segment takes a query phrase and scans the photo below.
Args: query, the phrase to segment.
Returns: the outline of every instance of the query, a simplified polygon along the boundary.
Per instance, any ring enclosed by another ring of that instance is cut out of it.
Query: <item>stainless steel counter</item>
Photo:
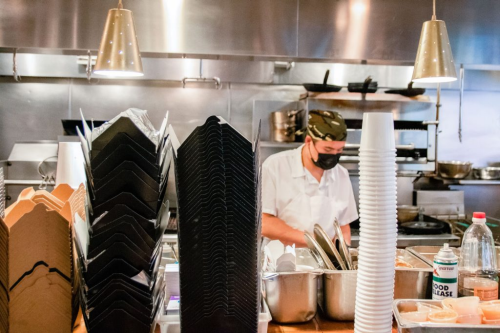
[[[404,248],[410,246],[424,245],[437,246],[441,246],[445,243],[449,243],[450,246],[455,247],[460,246],[460,238],[457,236],[449,234],[429,235],[402,235],[398,235],[397,246],[399,248]],[[359,235],[355,235],[353,234],[351,238],[351,247],[359,247]]]

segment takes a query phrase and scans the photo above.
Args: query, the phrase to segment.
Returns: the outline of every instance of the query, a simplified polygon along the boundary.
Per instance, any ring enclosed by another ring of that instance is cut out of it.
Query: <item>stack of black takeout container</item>
[[[164,301],[164,287],[163,274],[158,274],[162,251],[161,240],[169,218],[168,202],[165,196],[172,153],[170,131],[165,118],[160,131],[155,131],[144,110],[130,109],[99,127],[91,130],[83,119],[84,133],[79,132],[86,164],[88,199],[87,222],[76,221],[75,228],[79,258],[77,275],[80,280],[79,292],[83,314],[89,333],[100,332],[150,332],[153,328]]]
[[[252,144],[221,118],[213,116],[208,118],[205,124],[196,128],[177,151],[175,157],[178,204],[178,219],[180,278],[180,294],[181,332],[186,333],[212,332],[225,333],[233,332],[246,333],[257,333],[260,298],[258,277],[261,218],[260,199],[258,141],[253,149]]]

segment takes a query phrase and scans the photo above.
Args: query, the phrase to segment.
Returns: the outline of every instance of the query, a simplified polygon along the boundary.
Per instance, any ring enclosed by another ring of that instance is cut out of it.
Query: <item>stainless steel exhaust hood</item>
[[[131,1],[127,4],[134,13],[143,56],[254,60],[292,60],[296,61],[399,64],[413,65],[422,22],[426,20],[432,5],[431,0],[272,0],[158,0],[154,1]],[[116,0],[0,0],[0,52],[12,52],[16,47],[20,53],[40,53],[81,55],[89,49],[95,54],[105,21],[107,10],[115,4]],[[497,46],[500,39],[500,2],[496,0],[440,0],[436,14],[447,22],[453,52],[456,64],[500,64],[500,50]]]

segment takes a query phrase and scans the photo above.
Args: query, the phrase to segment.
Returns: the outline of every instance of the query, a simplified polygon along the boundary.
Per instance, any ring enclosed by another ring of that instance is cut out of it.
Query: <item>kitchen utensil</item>
[[[440,234],[445,230],[446,226],[445,222],[422,222],[419,221],[415,222],[409,222],[401,223],[400,229],[407,233],[416,235],[421,234]]]
[[[348,83],[348,91],[351,92],[357,92],[366,94],[367,93],[374,93],[377,91],[378,87],[378,83],[374,81],[372,81],[372,77],[368,76],[365,80],[365,81],[361,83],[359,82],[352,83]]]
[[[333,242],[335,247],[339,249],[339,251],[340,255],[346,264],[348,270],[352,270],[355,268],[354,267],[351,256],[344,238],[339,224],[337,219],[335,218],[333,225],[334,226],[335,234],[334,240]]]
[[[475,168],[473,169],[473,173],[474,177],[478,179],[489,180],[495,180],[500,179],[500,167],[487,167],[483,168]]]
[[[397,218],[400,223],[413,221],[418,215],[419,211],[419,207],[415,206],[405,205],[401,205],[403,206],[397,206]]]
[[[322,273],[321,271],[314,271],[310,272],[284,272],[264,275],[263,278],[266,298],[273,320],[280,323],[293,323],[306,322],[310,320],[316,315],[317,305],[317,283],[318,279]]]
[[[429,333],[464,333],[479,332],[489,333],[498,332],[499,326],[494,326],[496,323],[486,323],[483,319],[483,324],[479,325],[470,323],[452,324],[441,324],[437,325],[434,323],[411,323],[402,320],[401,313],[418,310],[416,304],[420,302],[419,300],[409,299],[399,299],[394,301],[393,308],[394,317],[398,327],[397,332],[414,333],[420,333],[424,332]],[[435,305],[439,305],[440,301],[425,300],[425,303]]]
[[[457,319],[458,316],[456,312],[443,310],[442,311],[438,311],[430,313],[429,312],[428,318],[430,322],[443,324],[447,323],[449,324],[456,323]]]
[[[297,128],[301,124],[297,124],[298,114],[305,110],[282,110],[273,112],[270,115],[272,127],[272,131],[271,136],[273,141],[280,142],[295,142],[295,133]]]
[[[305,239],[307,244],[313,255],[318,262],[322,261],[325,267],[326,268],[332,270],[337,270],[336,269],[329,257],[311,234],[307,231],[305,231],[304,234]]]
[[[424,94],[426,89],[422,88],[413,88],[413,81],[411,81],[405,89],[392,89],[385,91],[385,93],[390,94],[398,94],[409,97],[412,97]]]
[[[314,229],[314,233],[316,240],[328,256],[334,265],[338,268],[343,270],[347,270],[347,267],[339,253],[335,247],[332,241],[328,235],[320,225],[315,224]]]
[[[407,247],[406,250],[423,261],[432,266],[433,264],[434,257],[439,251],[441,247],[442,246],[414,246],[410,247]],[[451,248],[455,255],[460,256],[460,248]]]
[[[361,287],[365,294],[370,292],[370,282],[358,282],[358,271],[331,271],[325,270],[323,276],[323,282],[320,286],[319,303],[323,308],[324,313],[331,319],[341,321],[351,321],[354,319],[356,296],[356,289]],[[432,267],[405,250],[399,248],[396,252],[398,258],[402,258],[415,268],[397,268],[395,272],[394,297],[398,299],[408,298],[425,299],[431,297],[432,271]],[[350,249],[352,256],[355,255],[355,249]],[[373,287],[376,291],[378,287],[375,282]],[[407,311],[418,311],[416,307]],[[392,294],[392,286],[388,292]]]
[[[324,77],[323,84],[317,84],[307,83],[303,84],[304,87],[307,91],[312,92],[338,92],[343,88],[340,86],[332,85],[328,85],[327,83],[330,71],[328,70],[327,70]]]
[[[438,173],[440,177],[450,179],[462,179],[466,177],[470,173],[472,165],[472,162],[450,161],[439,161],[438,164]]]
[[[500,300],[496,300],[492,301],[484,302],[478,305],[481,309],[483,313],[485,318],[489,320],[500,320]]]
[[[412,311],[414,312],[409,312],[401,313],[401,318],[407,321],[414,322],[426,322],[427,320],[427,314],[426,312]]]

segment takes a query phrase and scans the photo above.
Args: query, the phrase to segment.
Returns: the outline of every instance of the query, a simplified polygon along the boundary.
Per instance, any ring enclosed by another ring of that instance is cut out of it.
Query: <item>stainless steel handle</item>
[[[42,184],[43,180],[6,180],[4,181],[5,185],[11,185],[30,186],[38,186]],[[55,182],[51,182],[46,185],[52,186],[55,185]]]

